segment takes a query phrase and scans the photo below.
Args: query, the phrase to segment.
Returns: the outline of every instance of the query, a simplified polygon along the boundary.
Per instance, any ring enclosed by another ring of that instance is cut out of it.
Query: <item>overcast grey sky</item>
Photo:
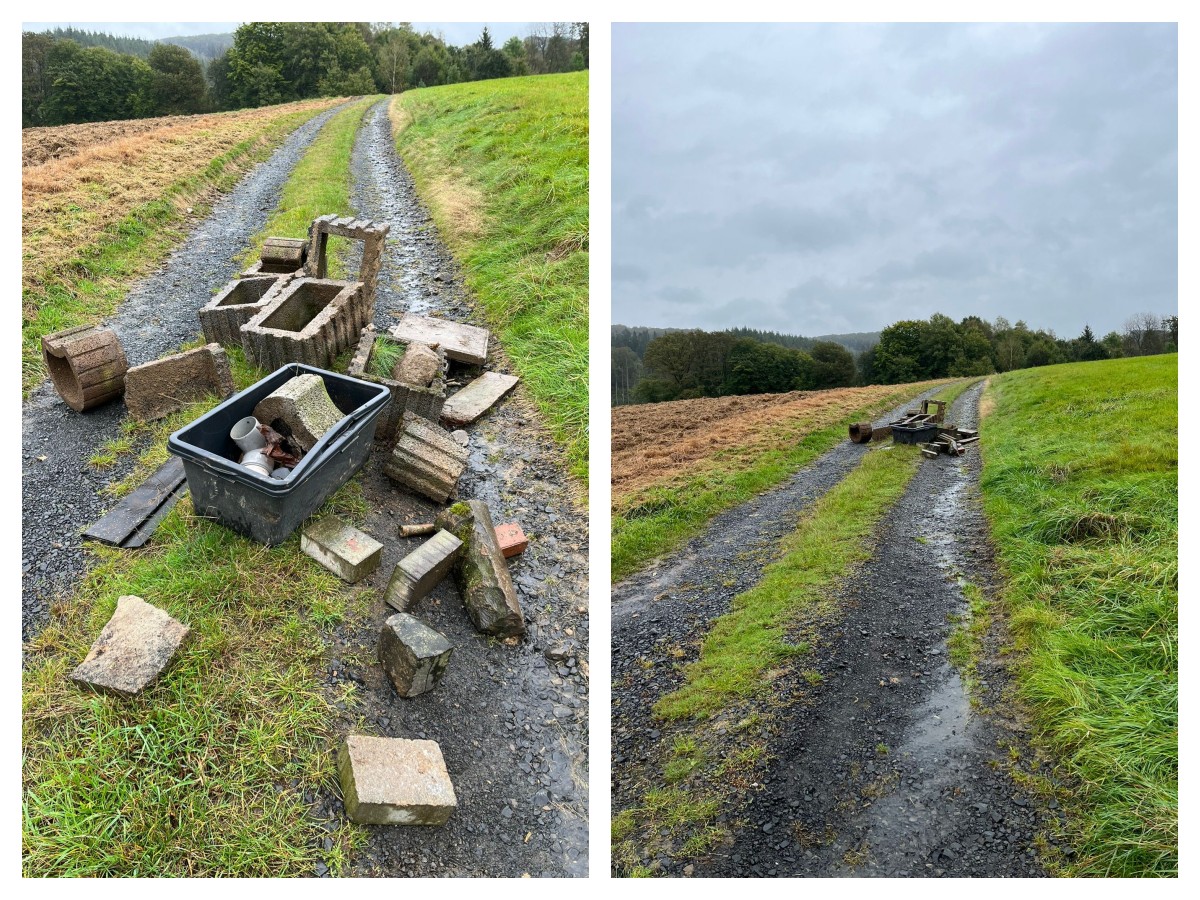
[[[898,319],[1003,315],[1071,338],[1088,322],[1099,335],[1117,328],[1134,312],[1175,313],[1177,306],[1177,34],[1175,25],[622,25],[613,29],[613,321],[624,324],[718,329],[740,325],[808,335],[876,330]]]
[[[149,39],[200,34],[233,32],[240,23],[106,23],[84,22],[44,22],[40,23],[23,23],[23,30],[40,31],[71,25],[84,30],[99,31],[119,36]],[[484,24],[480,22],[462,22],[436,23],[414,22],[412,27],[419,32],[441,33],[448,44],[461,46],[477,40]],[[527,36],[531,23],[498,23],[487,23],[494,41],[501,44],[511,36]]]

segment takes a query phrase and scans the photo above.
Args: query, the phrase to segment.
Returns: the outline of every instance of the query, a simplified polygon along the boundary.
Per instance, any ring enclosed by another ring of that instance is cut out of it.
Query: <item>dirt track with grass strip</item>
[[[995,579],[987,528],[978,503],[979,452],[922,462],[902,496],[878,524],[870,558],[832,586],[832,595],[791,622],[786,636],[803,653],[773,676],[771,688],[707,720],[657,718],[651,708],[683,685],[679,665],[691,661],[712,620],[727,608],[730,597],[754,585],[799,511],[869,453],[892,452],[875,443],[868,449],[845,443],[796,476],[805,491],[783,506],[767,495],[722,517],[679,558],[614,589],[614,816],[614,860],[617,873],[733,877],[836,876],[1026,876],[1043,874],[1037,832],[1058,815],[1054,799],[1040,800],[1013,780],[1014,757],[1032,768],[1023,737],[1026,725],[983,710],[1003,710],[1009,676],[994,660],[1005,639],[998,621],[980,639],[988,651],[974,661],[958,660],[975,687],[975,708],[946,646],[975,599],[992,595]],[[667,796],[665,780],[711,805],[675,806],[677,821],[658,825],[670,837],[646,851],[647,835],[630,824],[655,817],[647,809]],[[688,781],[687,770],[703,754],[723,754],[735,800],[713,798]],[[975,421],[979,384],[958,398],[948,419],[966,428]],[[761,539],[753,541],[754,521],[765,521]]]

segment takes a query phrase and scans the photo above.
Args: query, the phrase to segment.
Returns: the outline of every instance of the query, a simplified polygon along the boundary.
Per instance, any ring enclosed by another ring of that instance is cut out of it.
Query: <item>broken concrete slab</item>
[[[363,283],[295,277],[276,293],[275,298],[239,328],[242,347],[249,359],[260,368],[272,371],[292,361],[320,368],[330,369],[341,352],[353,344],[373,313],[363,292]]]
[[[440,356],[435,350],[427,345],[418,343],[409,343],[401,359],[397,361],[392,374],[393,379],[400,383],[418,387],[429,387],[442,370],[444,365],[444,356]]]
[[[430,539],[398,562],[389,581],[385,596],[386,602],[399,611],[406,612],[419,600],[430,593],[451,571],[461,551],[462,543],[458,538],[444,530],[438,530]]]
[[[231,396],[235,391],[228,358],[223,348],[217,343],[210,343],[205,346],[133,367],[126,374],[125,401],[130,417],[142,421],[151,421],[163,418],[181,409],[188,404],[211,395],[221,399]]]
[[[394,338],[409,343],[421,343],[442,348],[447,358],[472,365],[482,365],[486,362],[489,333],[487,329],[409,313],[405,313],[390,331]]]
[[[473,423],[505,395],[514,388],[519,381],[518,377],[495,372],[486,372],[446,400],[442,412],[442,420],[452,425],[465,425]]]
[[[275,300],[279,292],[289,281],[288,276],[272,275],[262,275],[236,279],[230,282],[203,307],[199,310],[198,315],[206,341],[228,347],[242,347],[240,327]]]
[[[310,451],[320,438],[345,417],[330,399],[322,377],[313,373],[306,373],[290,379],[258,403],[253,410],[253,415],[260,423],[268,425],[298,445],[306,452]]]
[[[466,466],[468,458],[467,451],[455,442],[444,429],[418,416],[406,413],[403,418],[400,437],[384,468],[385,474],[402,485],[439,503],[444,503],[453,491]]]
[[[304,526],[301,535],[301,550],[348,583],[356,583],[375,571],[379,567],[382,557],[382,544],[370,536],[332,516],[328,516]]]
[[[70,408],[81,413],[120,397],[125,389],[125,377],[129,367],[124,351],[116,334],[111,328],[100,326],[81,326],[41,337],[43,359],[56,390]]]
[[[404,384],[393,379],[380,377],[371,373],[370,365],[375,349],[375,340],[379,336],[372,323],[362,330],[356,352],[349,365],[347,372],[350,376],[386,386],[390,394],[390,401],[376,421],[376,438],[382,440],[391,440],[397,433],[405,413],[411,413],[433,422],[439,420],[445,397],[445,357],[440,348],[435,349],[439,360],[439,370],[431,384],[427,387]],[[393,341],[391,335],[384,335],[384,340]]]
[[[353,822],[370,825],[444,825],[457,807],[457,799],[439,745],[432,740],[413,740],[350,734],[339,752],[338,766],[346,815]]]
[[[523,635],[525,628],[523,614],[503,555],[498,544],[494,527],[486,504],[478,499],[457,503],[438,514],[435,523],[463,541],[463,548],[454,570],[456,581],[473,624],[480,632],[501,636]]]
[[[129,595],[118,598],[116,610],[82,662],[69,675],[72,680],[91,687],[125,696],[134,696],[150,685],[169,664],[189,632],[188,628],[165,612],[136,596]]]
[[[518,522],[500,524],[495,530],[498,544],[504,557],[509,558],[519,555],[527,549],[529,541]]]
[[[451,658],[453,647],[444,635],[426,625],[411,615],[401,612],[390,616],[382,627],[378,651],[380,662],[398,694],[411,698],[433,689],[443,676]]]

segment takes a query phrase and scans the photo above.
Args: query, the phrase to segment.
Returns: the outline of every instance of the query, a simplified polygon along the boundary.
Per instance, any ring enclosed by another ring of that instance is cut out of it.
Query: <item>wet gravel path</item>
[[[51,603],[67,598],[86,569],[87,556],[78,534],[116,503],[100,493],[106,486],[122,479],[134,465],[136,454],[126,454],[116,466],[99,472],[86,463],[98,446],[118,435],[118,426],[126,411],[123,403],[112,403],[81,416],[65,406],[48,380],[34,391],[22,410],[22,640],[28,640],[46,623]],[[201,333],[196,311],[239,270],[232,260],[265,225],[294,166],[338,107],[317,115],[294,131],[271,157],[256,167],[214,205],[211,213],[152,275],[137,284],[108,323],[118,334],[131,367],[171,353]]]
[[[365,730],[386,736],[430,738],[439,741],[460,803],[448,824],[440,828],[368,828],[366,848],[353,858],[351,874],[387,876],[582,876],[587,874],[587,700],[588,696],[587,519],[573,501],[561,456],[519,389],[468,429],[470,462],[457,490],[459,497],[485,500],[496,524],[517,520],[530,538],[529,550],[508,562],[526,617],[528,636],[512,646],[474,632],[452,580],[445,581],[412,612],[448,637],[455,649],[447,674],[435,690],[411,700],[398,697],[377,664],[376,649],[381,624],[392,611],[381,599],[395,563],[424,540],[397,538],[397,524],[432,520],[439,507],[396,487],[381,471],[389,447],[378,441],[365,469],[364,489],[372,510],[364,529],[385,544],[382,566],[366,583],[377,591],[366,621],[348,625],[337,632],[326,676],[331,692],[350,682],[358,689],[335,725],[339,734]],[[355,215],[391,224],[377,294],[375,321],[380,331],[393,324],[401,311],[412,310],[478,324],[456,264],[440,238],[395,151],[385,101],[369,110],[352,155]],[[332,824],[343,814],[339,795],[314,797],[314,813]],[[507,372],[508,364],[493,338],[487,368]],[[476,372],[454,366],[451,380],[464,385]]]
[[[703,858],[658,859],[665,874],[726,877],[821,876],[1031,876],[1044,874],[1033,843],[1039,817],[1057,815],[1013,784],[1003,760],[1006,746],[1021,743],[1022,723],[973,711],[957,671],[948,663],[946,641],[955,626],[951,618],[965,615],[964,578],[988,593],[996,581],[987,529],[978,501],[979,451],[972,447],[964,457],[924,461],[905,494],[880,525],[877,551],[871,560],[845,580],[838,598],[841,621],[814,623],[822,637],[805,661],[805,680],[797,673],[778,687],[783,705],[761,710],[773,719],[763,732],[770,761],[738,811],[721,819],[734,838]],[[649,706],[672,683],[659,683],[629,706],[640,714],[613,743],[635,768],[657,756],[632,740],[647,727]],[[993,659],[979,663],[981,707],[1000,708],[1007,675]],[[954,406],[948,419],[968,428],[976,419],[979,385],[965,392]],[[737,572],[733,594],[754,584],[772,548],[757,549],[749,578]],[[687,631],[703,631],[714,612],[695,617],[687,606]],[[663,652],[651,644],[640,649],[650,660]],[[678,613],[650,626],[679,622]]]

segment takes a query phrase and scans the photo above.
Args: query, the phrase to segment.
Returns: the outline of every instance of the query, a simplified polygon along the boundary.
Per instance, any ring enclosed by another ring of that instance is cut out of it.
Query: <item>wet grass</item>
[[[588,281],[589,273],[588,72],[467,83],[405,92],[393,102],[392,113],[398,148],[440,232],[463,268],[467,285],[478,300],[485,317],[564,450],[572,473],[586,484],[588,468]]]
[[[41,356],[40,337],[72,327],[99,322],[113,314],[135,280],[151,271],[187,234],[190,224],[186,210],[190,204],[197,215],[207,212],[206,200],[231,189],[250,167],[270,155],[291,132],[336,101],[321,101],[258,111],[242,119],[231,117],[222,125],[191,134],[182,129],[173,139],[158,141],[147,135],[122,145],[127,156],[111,160],[103,148],[37,167],[26,178],[47,183],[27,186],[23,214],[22,333],[22,398],[48,376]]]
[[[833,421],[806,418],[795,421],[783,421],[771,432],[777,448],[748,459],[734,450],[721,451],[705,469],[685,478],[659,485],[637,494],[613,510],[612,523],[611,572],[614,583],[642,569],[653,560],[678,547],[702,531],[714,517],[783,482],[795,472],[846,439],[849,425],[891,409],[928,388],[930,384],[900,386],[866,407],[856,408]],[[959,392],[970,382],[964,381],[950,386]]]
[[[993,409],[982,428],[984,501],[1007,582],[1002,601],[1014,642],[1019,696],[1033,718],[1037,745],[1051,754],[1075,787],[1066,803],[1069,841],[1077,851],[1068,874],[1115,876],[1176,876],[1178,869],[1178,444],[1177,356],[1169,355],[1029,369],[994,377],[985,399]]]

